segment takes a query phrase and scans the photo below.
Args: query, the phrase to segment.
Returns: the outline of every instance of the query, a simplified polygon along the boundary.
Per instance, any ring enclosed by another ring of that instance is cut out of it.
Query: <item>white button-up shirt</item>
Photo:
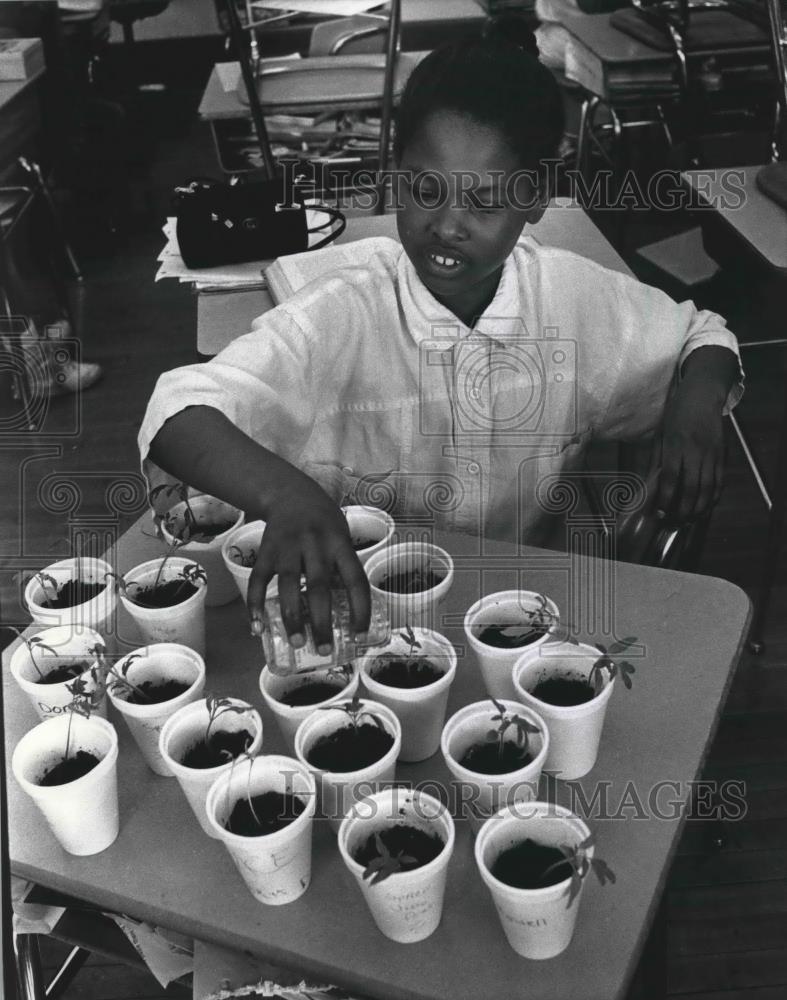
[[[152,486],[165,478],[147,457],[151,441],[167,419],[188,406],[202,405],[219,409],[247,435],[312,476],[338,501],[384,506],[399,521],[538,543],[549,520],[540,485],[580,465],[591,439],[634,440],[650,434],[659,426],[666,399],[688,354],[702,345],[722,345],[737,353],[737,342],[718,315],[670,300],[664,293],[577,255],[525,239],[507,259],[495,297],[472,331],[439,303],[423,285],[399,243],[379,240],[373,257],[358,243],[360,266],[346,266],[309,284],[285,303],[256,320],[253,331],[236,339],[212,361],[171,371],[159,379],[138,437],[144,470]],[[739,382],[726,405],[732,408],[743,390]]]

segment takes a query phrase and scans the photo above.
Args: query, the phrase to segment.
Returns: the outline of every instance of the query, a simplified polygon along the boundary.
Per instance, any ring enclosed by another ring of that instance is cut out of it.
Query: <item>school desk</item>
[[[215,355],[233,339],[249,331],[252,320],[274,306],[265,288],[250,290],[216,291],[199,291],[197,302],[197,352],[204,359]],[[592,221],[579,206],[570,204],[567,199],[555,199],[551,203],[541,221],[534,226],[527,226],[526,233],[535,237],[539,242],[575,252],[614,270],[630,274],[628,267]],[[348,219],[346,229],[336,243],[351,242],[358,239],[383,235],[397,239],[395,215],[391,214],[383,216],[366,216]]]
[[[17,162],[19,155],[29,155],[36,150],[42,126],[39,89],[35,82],[45,73],[43,67],[28,79],[22,80],[0,81],[0,182],[19,180]]]
[[[585,621],[603,643],[602,604],[592,619],[570,604],[570,594],[605,596],[608,619],[617,636],[637,636],[639,647],[630,657],[637,668],[631,692],[617,685],[609,704],[598,762],[589,775],[575,783],[545,780],[539,792],[567,805],[571,789],[580,789],[589,804],[596,792],[607,800],[605,819],[595,815],[600,805],[590,806],[588,822],[597,837],[597,854],[616,872],[616,885],[586,884],[573,942],[561,956],[541,963],[520,958],[508,947],[488,892],[476,870],[468,824],[458,821],[441,925],[428,940],[404,947],[378,933],[325,821],[315,822],[312,885],[298,901],[282,907],[264,907],[249,894],[223,845],[204,836],[174,779],[155,776],[146,767],[122,720],[112,714],[119,736],[120,833],[115,843],[97,856],[78,858],[63,852],[9,771],[13,747],[38,718],[11,677],[6,663],[17,642],[2,655],[11,872],[108,910],[157,924],[233,951],[242,951],[376,1000],[475,1000],[490,996],[550,1000],[624,1000],[659,901],[684,822],[678,814],[702,768],[740,652],[749,621],[749,601],[741,589],[717,579],[595,559],[435,532],[434,536],[455,558],[455,580],[436,626],[456,645],[460,661],[447,712],[486,697],[474,655],[467,647],[461,624],[464,611],[483,593],[518,587],[549,593],[568,618]],[[240,599],[222,608],[207,609],[207,689],[246,698],[263,714],[263,753],[283,751],[277,727],[260,694],[261,642],[251,637]],[[118,573],[160,553],[159,542],[140,533],[150,522],[147,513],[120,539],[110,559]],[[421,764],[397,765],[397,780],[448,782],[448,773],[439,754]],[[127,618],[120,616],[119,634],[128,648],[137,640]]]

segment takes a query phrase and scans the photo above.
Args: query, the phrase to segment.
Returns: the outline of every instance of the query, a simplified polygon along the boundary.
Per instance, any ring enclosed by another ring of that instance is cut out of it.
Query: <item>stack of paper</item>
[[[181,257],[177,241],[176,228],[176,218],[168,218],[163,229],[167,242],[157,258],[160,264],[155,281],[173,277],[181,282],[192,283],[201,291],[209,288],[240,289],[265,288],[265,283],[261,271],[262,267],[271,261],[258,261],[207,268],[189,269]]]
[[[156,281],[170,278],[193,284],[198,291],[219,290],[241,290],[262,289],[268,286],[262,270],[273,262],[269,259],[199,269],[189,268],[182,259],[178,245],[175,218],[170,216],[162,230],[166,238],[166,244],[157,257],[159,268],[155,277]],[[313,230],[326,222],[326,214],[317,210],[306,210],[307,227]],[[309,242],[312,246],[320,241],[327,235],[328,229],[310,233]]]

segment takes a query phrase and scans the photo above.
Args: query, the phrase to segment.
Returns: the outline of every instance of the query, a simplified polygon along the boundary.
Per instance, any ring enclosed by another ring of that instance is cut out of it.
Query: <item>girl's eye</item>
[[[503,210],[503,205],[498,203],[494,204],[484,203],[475,203],[471,205],[471,209],[474,213],[484,215],[495,215]]]

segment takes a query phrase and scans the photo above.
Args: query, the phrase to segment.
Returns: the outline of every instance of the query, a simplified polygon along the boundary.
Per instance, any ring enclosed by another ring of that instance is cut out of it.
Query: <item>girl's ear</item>
[[[548,206],[551,194],[549,181],[545,178],[540,183],[536,193],[525,211],[526,219],[526,224],[534,225],[541,220]]]

